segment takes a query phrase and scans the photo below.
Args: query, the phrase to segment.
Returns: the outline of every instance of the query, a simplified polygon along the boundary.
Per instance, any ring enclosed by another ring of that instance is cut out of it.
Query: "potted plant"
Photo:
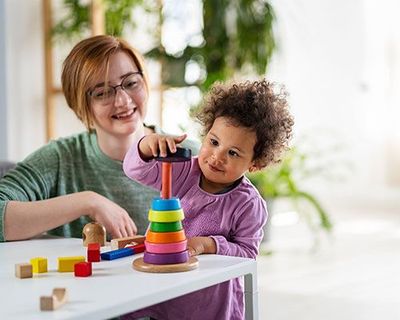
[[[315,196],[301,187],[300,182],[320,172],[309,169],[307,160],[310,158],[296,146],[286,152],[281,162],[277,164],[260,171],[254,172],[247,175],[250,180],[256,187],[259,191],[261,195],[269,204],[276,199],[288,199],[296,209],[299,215],[307,218],[306,220],[311,229],[315,231],[322,229],[327,232],[332,231],[332,223],[328,214]],[[267,239],[269,235],[269,222],[265,230],[266,234],[264,239]],[[303,205],[304,202],[309,204],[305,210]],[[270,216],[269,219],[270,221],[272,212],[271,208],[269,212]],[[311,220],[310,216],[316,218]],[[316,219],[317,224],[313,223]],[[269,205],[270,208],[273,206]]]

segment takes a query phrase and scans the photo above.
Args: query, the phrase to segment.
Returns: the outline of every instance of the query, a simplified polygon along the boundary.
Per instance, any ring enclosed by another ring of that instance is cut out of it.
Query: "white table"
[[[138,255],[115,260],[93,263],[93,276],[86,278],[80,278],[74,277],[73,273],[57,273],[57,256],[86,256],[86,249],[82,245],[82,239],[61,239],[42,239],[4,243],[0,243],[0,319],[105,319],[130,312],[244,275],[245,283],[245,293],[246,319],[258,319],[257,272],[256,261],[250,259],[213,255],[199,255],[199,268],[188,272],[164,274],[143,273],[135,270],[131,267],[131,263]],[[33,278],[21,279],[15,277],[14,270],[16,263],[29,262],[30,258],[39,256],[47,257],[49,273],[34,274]],[[58,310],[51,312],[43,312],[39,310],[39,297],[45,295],[50,295],[54,287],[66,287],[68,292],[68,302]],[[102,251],[106,251],[110,248],[102,247]]]

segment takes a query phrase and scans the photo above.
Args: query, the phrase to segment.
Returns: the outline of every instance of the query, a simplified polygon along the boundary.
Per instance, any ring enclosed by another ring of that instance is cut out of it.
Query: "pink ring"
[[[146,251],[150,253],[164,254],[165,253],[173,253],[185,251],[187,248],[187,240],[182,240],[184,241],[169,243],[154,243],[146,241],[143,243],[145,243]]]

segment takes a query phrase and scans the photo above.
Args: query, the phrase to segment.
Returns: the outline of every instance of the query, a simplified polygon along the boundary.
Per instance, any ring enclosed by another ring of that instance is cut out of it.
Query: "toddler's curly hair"
[[[196,115],[197,120],[201,123],[203,127],[202,136],[204,137],[211,128],[216,118],[221,117],[226,117],[234,125],[248,128],[256,133],[257,140],[254,147],[254,153],[253,160],[258,168],[260,169],[270,164],[279,162],[282,152],[288,148],[289,141],[292,136],[292,129],[294,122],[293,118],[288,109],[287,96],[286,92],[282,87],[278,92],[274,92],[274,84],[265,80],[250,82],[252,81],[248,81],[240,83],[226,84],[218,84],[214,85],[210,92],[205,98],[202,107]]]

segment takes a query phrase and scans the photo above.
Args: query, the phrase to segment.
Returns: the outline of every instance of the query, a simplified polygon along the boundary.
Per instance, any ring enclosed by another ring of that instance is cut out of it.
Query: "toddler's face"
[[[250,167],[254,166],[253,157],[254,153],[253,149],[257,140],[255,132],[251,131],[247,128],[235,126],[225,117],[217,117],[210,130],[206,135],[199,153],[199,165],[203,175],[202,183],[201,187],[206,191],[214,193],[224,189],[241,177]]]

